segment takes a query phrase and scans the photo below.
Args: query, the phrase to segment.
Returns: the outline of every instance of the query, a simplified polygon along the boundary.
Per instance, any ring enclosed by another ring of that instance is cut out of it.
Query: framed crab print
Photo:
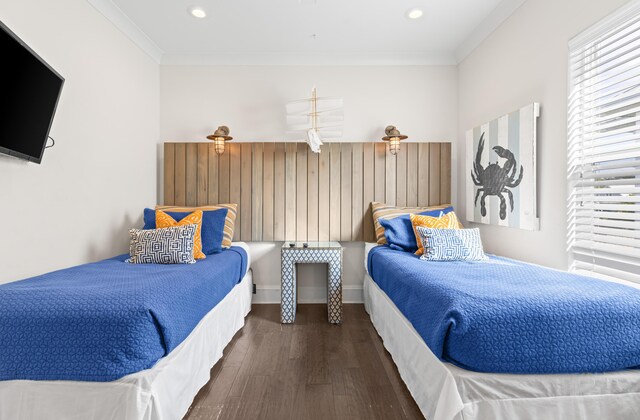
[[[466,136],[466,190],[467,206],[466,219],[471,222],[489,224],[528,230],[539,230],[539,219],[537,214],[536,171],[536,127],[539,114],[539,103],[534,103],[467,131]]]

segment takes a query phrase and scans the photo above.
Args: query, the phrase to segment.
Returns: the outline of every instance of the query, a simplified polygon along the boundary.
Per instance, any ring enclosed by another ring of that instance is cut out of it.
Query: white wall
[[[465,154],[464,136],[466,130],[535,101],[542,103],[538,130],[538,176],[540,232],[530,232],[494,226],[479,225],[485,246],[491,252],[560,269],[567,268],[566,238],[567,98],[567,81],[568,41],[573,37],[625,3],[627,0],[605,0],[591,1],[569,0],[528,0],[468,57],[458,67],[459,138],[458,160],[463,163]],[[464,183],[468,177],[461,163],[458,167],[458,204],[460,216],[466,214],[466,202]]]
[[[386,125],[395,124],[414,141],[454,141],[457,131],[457,74],[455,66],[349,66],[161,66],[160,134],[163,141],[202,141],[220,124],[229,125],[234,141],[282,141],[286,139],[285,104],[289,101],[306,97],[315,85],[321,96],[338,96],[344,99],[344,141],[380,141]],[[279,302],[280,268],[280,243],[252,244],[254,261],[254,279],[259,291],[256,301]],[[346,244],[344,271],[344,301],[360,300],[364,268],[364,248],[362,243]],[[323,301],[326,295],[326,268],[319,266],[301,266],[299,273],[299,301]],[[158,184],[162,185],[162,178],[158,177]]]
[[[206,141],[205,137],[221,123],[230,126],[235,141],[282,141],[286,139],[285,105],[289,101],[308,97],[315,85],[320,96],[337,96],[344,98],[344,133],[342,141],[379,141],[387,124],[395,124],[413,140],[450,140],[455,137],[457,116],[456,69],[452,66],[431,67],[421,66],[352,67],[332,66],[161,66],[161,136],[164,141]]]
[[[84,0],[22,0],[0,2],[0,19],[60,73],[66,80],[51,134],[57,141],[56,147],[46,150],[42,166],[0,156],[0,218],[3,222],[0,244],[0,283],[107,257],[127,251],[128,240],[127,229],[140,223],[142,207],[156,202],[156,161],[159,125],[159,66]]]

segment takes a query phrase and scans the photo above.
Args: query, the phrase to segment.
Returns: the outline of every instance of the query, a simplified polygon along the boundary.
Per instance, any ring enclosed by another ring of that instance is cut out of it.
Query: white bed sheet
[[[379,245],[376,243],[371,243],[365,242],[364,262],[365,272],[366,273],[368,273],[368,260],[369,252],[375,247]]]
[[[480,373],[465,370],[439,360],[431,351],[411,324],[369,275],[365,273],[364,288],[365,307],[415,401],[428,420],[537,420],[541,419],[600,420],[608,419],[625,420],[640,419],[640,371],[625,371],[601,374],[549,375],[520,375]]]
[[[111,382],[51,381],[31,381],[21,380],[0,382],[0,420],[42,420],[49,419],[62,420],[180,420],[187,411],[199,389],[210,380],[210,369],[222,357],[224,349],[234,336],[244,325],[244,321],[251,309],[252,293],[252,274],[247,263],[247,271],[239,284],[205,316],[186,339],[168,355],[160,360],[152,368],[132,374]],[[248,248],[245,243],[233,243],[246,249],[249,256]]]
[[[249,270],[250,270],[252,261],[252,257],[249,246],[247,243],[243,242],[232,242],[232,246],[236,246],[241,248],[245,250],[247,257],[246,267],[245,272],[245,276]]]

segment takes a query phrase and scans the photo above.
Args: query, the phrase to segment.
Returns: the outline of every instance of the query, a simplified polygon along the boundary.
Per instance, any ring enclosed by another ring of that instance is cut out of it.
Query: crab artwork
[[[471,176],[475,185],[479,187],[475,195],[474,206],[477,206],[478,198],[480,198],[480,210],[483,217],[487,215],[486,204],[486,200],[487,196],[497,196],[500,200],[500,210],[499,215],[501,220],[506,220],[507,208],[505,194],[508,196],[510,205],[511,213],[514,209],[514,198],[511,189],[519,186],[522,180],[524,171],[521,164],[519,174],[516,178],[517,168],[517,162],[513,153],[509,150],[501,146],[496,146],[491,149],[501,158],[506,159],[503,166],[500,166],[498,162],[489,164],[485,169],[481,162],[481,158],[484,148],[484,139],[485,133],[481,134]]]

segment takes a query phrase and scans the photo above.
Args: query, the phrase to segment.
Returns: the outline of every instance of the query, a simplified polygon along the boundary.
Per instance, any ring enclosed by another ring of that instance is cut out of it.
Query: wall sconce
[[[229,136],[230,131],[227,126],[219,126],[217,130],[211,135],[207,136],[207,139],[214,141],[215,152],[219,155],[223,154],[225,149],[225,142],[233,139],[233,137]]]
[[[400,148],[400,141],[409,138],[405,135],[402,135],[396,127],[392,125],[385,127],[385,132],[386,136],[381,140],[389,142],[389,150],[391,154],[395,155],[399,152]]]

